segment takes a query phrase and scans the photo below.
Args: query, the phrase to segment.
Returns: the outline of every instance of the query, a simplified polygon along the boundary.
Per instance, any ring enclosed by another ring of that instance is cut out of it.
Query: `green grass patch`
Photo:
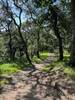
[[[64,50],[64,57],[69,57],[70,55],[70,53],[68,51]]]
[[[41,63],[41,61],[45,60],[45,58],[46,60],[49,55],[49,53],[47,52],[40,52],[40,58],[39,58],[36,56],[33,57],[32,60],[34,63]]]
[[[64,62],[68,62],[66,61],[70,58],[68,57],[63,59],[67,59],[62,61],[57,61],[53,62],[49,65],[45,66],[42,70],[46,72],[49,72],[51,69],[57,71],[55,70],[63,69],[63,72],[70,76],[71,78],[75,80],[75,68],[73,66],[73,68]]]
[[[2,64],[0,65],[0,69],[1,75],[5,75],[3,74],[8,75],[14,73],[20,70],[20,66],[18,66],[18,65],[14,63],[10,64],[11,63],[5,63],[7,64]]]
[[[49,54],[48,52],[40,52],[40,59],[43,60],[48,59],[46,58],[50,55]]]
[[[52,69],[53,70],[57,70],[63,68],[64,64],[64,62],[62,61],[54,61],[56,62],[52,62],[51,64],[44,67],[43,68],[42,70],[48,72]]]
[[[71,78],[75,80],[75,68],[73,68],[69,66],[65,68],[64,69],[64,73],[67,73],[70,77],[71,75]]]
[[[64,50],[64,59],[65,63],[67,61],[69,61],[70,55],[70,53],[68,51]]]
[[[21,67],[14,63],[6,63],[4,64],[0,64],[0,76],[3,76],[10,75],[19,71],[20,71],[21,68],[19,68]],[[0,85],[3,85],[9,82],[5,79],[1,79],[3,80],[0,80]]]
[[[34,63],[39,63],[37,64],[41,63],[42,60],[36,56],[35,55],[32,59],[33,64]]]
[[[0,85],[2,85],[2,86],[10,82],[7,81],[9,80],[4,79],[2,80],[0,80]]]

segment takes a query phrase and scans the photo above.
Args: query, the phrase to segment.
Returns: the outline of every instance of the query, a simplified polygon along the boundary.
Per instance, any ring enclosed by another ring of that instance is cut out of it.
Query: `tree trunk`
[[[28,53],[27,44],[23,38],[20,27],[18,28],[19,34],[21,39],[23,44],[24,44],[24,49],[26,56],[27,59],[31,65],[33,65],[30,58]]]
[[[62,39],[58,30],[58,27],[54,27],[54,31],[58,40],[59,46],[59,60],[63,60],[63,48],[62,43]]]
[[[57,12],[56,12],[52,9],[51,9],[53,21],[53,27],[54,31],[59,43],[59,60],[63,60],[63,51],[62,38],[60,35],[60,34],[57,24],[57,20],[58,22],[57,17]]]
[[[17,48],[13,47],[12,52],[12,61],[15,61],[15,57],[16,49]]]
[[[10,61],[13,61],[13,55],[12,42],[12,38],[9,26],[11,25],[9,24],[8,23],[8,28],[9,40],[9,44],[8,42],[9,47],[9,51]]]
[[[58,38],[59,42],[59,55],[60,53],[59,59],[62,60],[63,60],[63,49],[62,42],[62,38],[60,38],[62,37]]]
[[[71,51],[70,60],[70,64],[73,66],[75,66],[75,0],[71,0],[72,8],[72,40]]]
[[[9,44],[9,49],[10,61],[12,61],[12,42],[10,41],[12,41],[11,37],[11,33],[9,33],[9,39],[10,37]]]
[[[37,38],[37,57],[40,58],[39,49],[40,41],[39,43],[40,35],[39,31],[38,29]]]

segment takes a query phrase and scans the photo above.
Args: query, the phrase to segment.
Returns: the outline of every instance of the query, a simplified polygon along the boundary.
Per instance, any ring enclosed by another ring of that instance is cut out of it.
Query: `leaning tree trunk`
[[[71,50],[70,61],[70,65],[71,63],[73,67],[75,64],[75,0],[71,0],[72,8],[72,41]]]
[[[26,56],[27,59],[31,65],[33,65],[31,59],[30,59],[27,47],[27,43],[26,42],[23,38],[20,27],[18,28],[19,34],[21,39],[23,44],[24,44],[24,49]]]

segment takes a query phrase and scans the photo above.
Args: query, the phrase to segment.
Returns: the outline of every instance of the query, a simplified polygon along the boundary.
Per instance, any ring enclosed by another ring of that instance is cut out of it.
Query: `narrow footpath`
[[[9,83],[5,85],[2,89],[1,93],[0,94],[0,100],[75,100],[75,82],[71,80],[71,78],[65,74],[64,73],[62,70],[63,69],[60,69],[56,71],[52,71],[52,70],[48,73],[42,71],[42,68],[46,65],[50,64],[54,59],[54,57],[50,57],[50,56],[40,64],[34,64],[36,68],[36,70],[27,70],[18,72],[10,76],[8,76]]]

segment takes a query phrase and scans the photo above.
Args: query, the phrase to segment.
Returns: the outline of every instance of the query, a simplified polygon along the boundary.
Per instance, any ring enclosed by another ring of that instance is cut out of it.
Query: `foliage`
[[[17,62],[17,63],[22,65],[22,67],[27,66],[30,66],[30,64],[32,65],[31,59],[34,62],[39,63],[48,57],[48,55],[44,53],[39,53],[45,51],[53,53],[58,53],[59,58],[62,60],[63,58],[63,53],[65,53],[64,60],[65,61],[68,57],[69,56],[67,52],[62,50],[66,49],[68,51],[72,50],[71,49],[72,34],[71,33],[71,3],[70,1],[60,0],[60,2],[59,2],[56,0],[17,0],[19,1],[13,0],[0,0],[0,34],[0,62]],[[28,64],[29,62],[29,65]]]

